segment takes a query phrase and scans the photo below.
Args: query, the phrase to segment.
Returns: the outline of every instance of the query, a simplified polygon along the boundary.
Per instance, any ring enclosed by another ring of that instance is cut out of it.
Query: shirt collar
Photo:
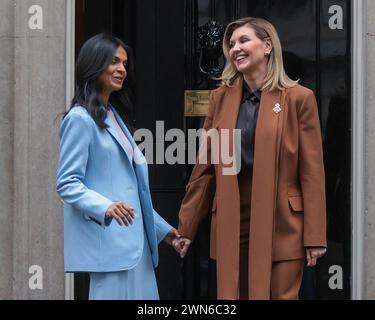
[[[259,90],[251,91],[251,90],[248,86],[244,80],[243,87],[243,92],[242,99],[241,103],[242,103],[249,99],[253,96],[257,97],[257,98],[260,102],[261,94],[261,90],[257,89]]]

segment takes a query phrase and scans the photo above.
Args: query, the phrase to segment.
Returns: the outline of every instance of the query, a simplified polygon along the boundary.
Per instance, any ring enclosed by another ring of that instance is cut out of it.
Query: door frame
[[[364,279],[364,223],[365,219],[364,204],[364,193],[365,189],[364,184],[364,167],[365,169],[364,159],[365,143],[364,145],[365,129],[365,112],[364,108],[365,104],[365,45],[364,36],[365,16],[365,2],[362,0],[351,0],[352,12],[352,49],[352,78],[352,109],[351,113],[352,121],[352,171],[351,175],[352,189],[352,206],[351,210],[352,224],[352,233],[351,280],[351,297],[354,301],[363,299]]]
[[[72,99],[74,92],[74,75],[75,53],[75,0],[66,0],[66,17],[65,36],[66,34],[65,43],[66,41],[65,49],[66,47],[65,56],[66,63],[65,78],[65,103],[66,109],[68,109]],[[74,273],[65,273],[65,300],[74,300]]]

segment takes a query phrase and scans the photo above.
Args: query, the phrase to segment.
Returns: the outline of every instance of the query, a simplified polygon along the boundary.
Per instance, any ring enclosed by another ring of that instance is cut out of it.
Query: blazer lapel
[[[229,150],[227,151],[225,149],[220,152],[221,156],[224,156],[221,152],[229,152],[228,156],[233,156],[233,162],[229,164],[225,164],[221,162],[224,168],[221,168],[222,172],[226,175],[233,180],[233,183],[237,183],[236,174],[240,171],[241,161],[240,151],[241,146],[235,138],[234,135],[234,130],[237,126],[237,121],[241,103],[241,99],[243,90],[243,78],[241,77],[234,86],[228,88],[224,97],[222,114],[225,115],[218,120],[217,127],[219,130],[224,129],[228,129],[228,135],[224,132],[219,131],[220,139],[220,150],[222,146],[229,145]],[[222,139],[229,139],[229,141],[223,143]]]
[[[120,127],[123,131],[125,135],[131,144],[133,149],[136,147],[136,144],[130,132],[127,127],[124,123],[122,119],[114,108],[112,108],[112,110],[118,123]]]
[[[238,80],[237,84],[232,87],[229,87],[225,95],[223,105],[223,113],[225,116],[221,121],[220,128],[231,129],[236,129],[238,115],[241,103],[241,99],[243,90],[243,81],[242,77]]]
[[[217,101],[218,106],[222,106],[218,116],[213,124],[213,128],[219,129],[219,145],[216,150],[219,150],[220,159],[218,167],[218,171],[221,176],[222,185],[224,190],[231,193],[231,203],[223,203],[221,212],[216,216],[217,220],[216,224],[218,234],[232,234],[237,235],[238,242],[233,243],[229,243],[217,254],[218,261],[222,261],[224,256],[231,263],[218,263],[222,266],[218,270],[218,278],[226,278],[231,285],[230,290],[236,293],[239,273],[239,255],[240,214],[232,214],[236,212],[240,213],[240,194],[237,176],[237,172],[241,163],[241,157],[236,157],[236,151],[239,146],[234,139],[234,129],[236,128],[238,115],[240,108],[243,85],[243,80],[241,78],[234,86],[226,88],[225,93],[221,101]],[[222,156],[224,152],[233,156],[233,162],[230,164],[224,163]],[[226,286],[224,288],[219,282],[218,292],[229,290]],[[229,145],[229,150],[226,149]]]
[[[113,122],[113,121],[109,115],[108,115],[105,120],[105,123],[107,126],[106,130],[109,132],[114,139],[121,147],[125,153],[126,157],[127,158],[129,162],[131,162],[130,155],[128,155],[128,153],[122,140],[118,132],[118,130]]]
[[[249,263],[249,283],[253,284],[250,290],[251,299],[269,299],[270,295],[269,291],[271,278],[272,258],[272,236],[274,228],[274,215],[276,202],[278,179],[278,168],[283,122],[286,117],[287,107],[285,103],[285,90],[282,91],[276,90],[271,92],[263,91],[261,98],[255,136],[251,207]]]
[[[118,123],[125,135],[129,141],[133,149],[134,168],[138,181],[143,189],[148,190],[148,179],[147,164],[146,159],[141,152],[127,127],[117,112],[114,108],[112,108],[113,112]],[[112,131],[116,131],[114,127],[110,132],[113,136]],[[127,150],[122,146],[125,152]]]

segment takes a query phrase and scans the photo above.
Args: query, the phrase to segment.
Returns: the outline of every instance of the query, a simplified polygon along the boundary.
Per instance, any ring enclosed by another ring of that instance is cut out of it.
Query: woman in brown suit
[[[291,80],[284,72],[281,44],[275,28],[268,21],[257,18],[244,18],[228,24],[224,37],[223,47],[227,62],[221,78],[221,86],[211,93],[208,112],[204,125],[205,130],[216,129],[220,132],[224,129],[230,129],[229,149],[233,151],[240,146],[240,170],[235,174],[223,174],[227,162],[220,160],[214,164],[209,156],[214,143],[209,134],[200,149],[200,155],[207,153],[208,163],[198,161],[193,170],[179,214],[180,223],[178,229],[182,236],[179,243],[183,256],[196,235],[199,224],[211,209],[212,213],[210,254],[217,262],[217,294],[219,299],[298,299],[305,258],[309,266],[314,266],[317,259],[326,252],[326,233],[325,185],[320,124],[316,100],[312,91]],[[233,129],[241,129],[241,144],[233,142]]]

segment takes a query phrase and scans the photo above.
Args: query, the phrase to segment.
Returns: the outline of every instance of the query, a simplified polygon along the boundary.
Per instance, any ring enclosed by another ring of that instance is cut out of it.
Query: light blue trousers
[[[89,273],[90,279],[89,300],[159,300],[159,296],[156,279],[149,247],[147,240],[145,235],[145,240],[143,252],[141,259],[137,265],[133,269],[115,272],[95,272]]]

